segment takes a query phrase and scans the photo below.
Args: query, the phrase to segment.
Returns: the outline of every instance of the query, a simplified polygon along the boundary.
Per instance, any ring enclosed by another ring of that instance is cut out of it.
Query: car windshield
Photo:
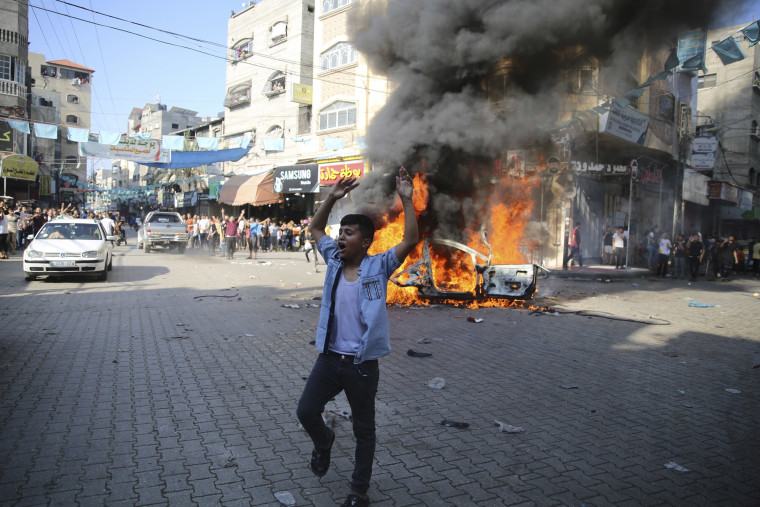
[[[47,223],[40,231],[37,237],[40,239],[51,239],[49,240],[62,239],[70,240],[72,239],[95,240],[103,239],[100,230],[97,224],[77,224],[55,223]]]

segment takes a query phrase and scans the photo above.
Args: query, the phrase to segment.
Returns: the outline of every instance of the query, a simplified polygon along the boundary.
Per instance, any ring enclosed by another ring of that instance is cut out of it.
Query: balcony
[[[4,95],[15,96],[26,101],[27,93],[27,87],[17,82],[10,80],[0,79],[0,94]]]

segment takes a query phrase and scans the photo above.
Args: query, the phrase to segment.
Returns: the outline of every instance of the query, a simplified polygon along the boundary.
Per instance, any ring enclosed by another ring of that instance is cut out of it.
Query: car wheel
[[[186,245],[185,244],[182,244],[178,245],[178,251],[180,254],[184,254],[186,249]]]
[[[108,269],[104,269],[103,271],[99,272],[97,276],[97,280],[102,281],[106,281],[108,277]]]
[[[24,280],[28,282],[36,280],[36,276],[28,273],[26,273],[24,278],[26,279]]]
[[[151,249],[151,248],[150,244],[146,242],[145,244],[144,242],[144,249],[145,253],[149,253]]]
[[[109,260],[107,268],[108,271],[111,271],[112,269],[112,256]]]

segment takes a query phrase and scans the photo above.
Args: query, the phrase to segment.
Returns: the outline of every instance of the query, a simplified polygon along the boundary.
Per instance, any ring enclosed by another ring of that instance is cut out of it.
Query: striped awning
[[[272,171],[266,173],[257,175],[238,175],[230,177],[221,188],[218,200],[221,203],[236,206],[248,205],[257,206],[279,203],[284,201],[283,195],[273,191],[274,179]]]

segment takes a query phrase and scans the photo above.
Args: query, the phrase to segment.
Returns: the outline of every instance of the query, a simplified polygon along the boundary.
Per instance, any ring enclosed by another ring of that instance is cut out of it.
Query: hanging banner
[[[12,129],[7,121],[0,121],[0,152],[13,152],[13,140]]]
[[[37,173],[40,165],[32,158],[19,154],[15,154],[4,157],[0,163],[1,165],[0,176],[10,178],[22,179],[26,180],[35,181],[37,177]]]
[[[704,55],[706,46],[706,39],[707,33],[703,28],[690,31],[679,33],[677,54],[679,61],[682,63],[698,55]]]
[[[171,160],[171,151],[162,149],[160,141],[156,140],[142,140],[134,138],[123,138],[117,145],[105,145],[95,142],[79,143],[79,155],[132,161],[139,162],[150,162],[169,163]]]

